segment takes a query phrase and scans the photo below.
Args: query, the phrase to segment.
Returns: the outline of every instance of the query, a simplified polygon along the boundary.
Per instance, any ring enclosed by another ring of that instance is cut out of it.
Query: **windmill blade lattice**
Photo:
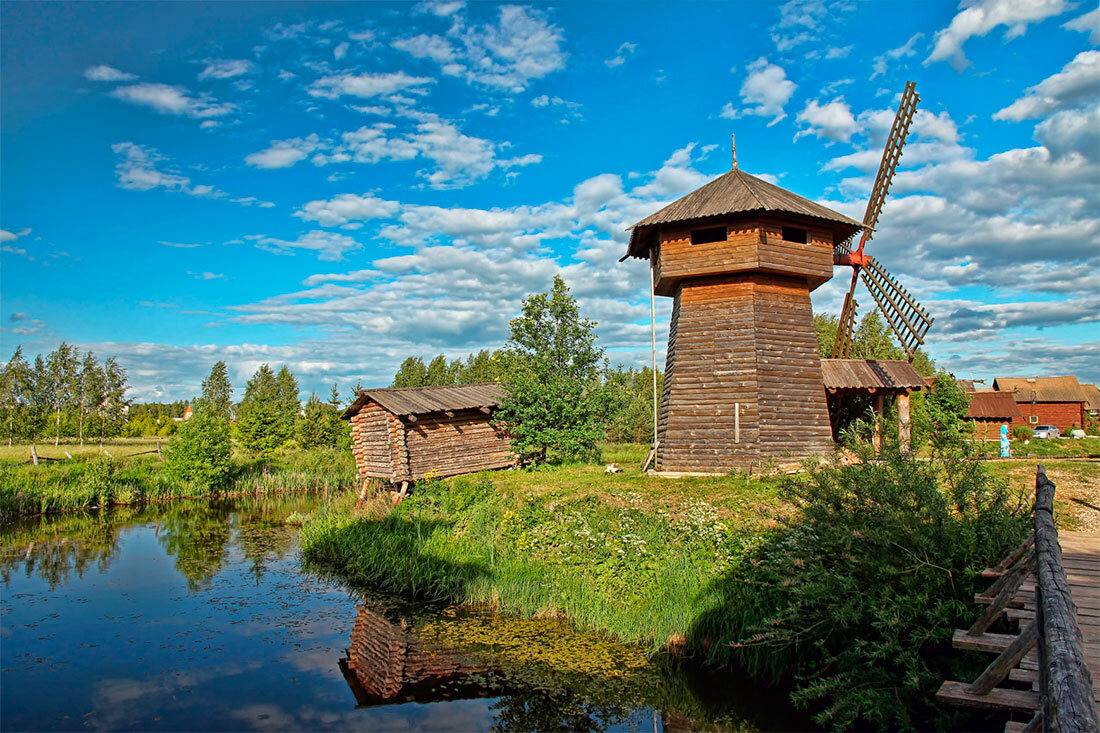
[[[923,342],[924,337],[934,320],[897,280],[879,265],[872,257],[868,257],[866,266],[860,270],[860,277],[876,302],[893,331],[906,355],[910,359]]]

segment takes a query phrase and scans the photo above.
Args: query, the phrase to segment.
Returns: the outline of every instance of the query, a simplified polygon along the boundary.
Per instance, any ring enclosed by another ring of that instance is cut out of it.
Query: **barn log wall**
[[[1013,423],[1033,427],[1037,424],[1044,424],[1053,425],[1065,432],[1073,426],[1081,427],[1084,413],[1083,403],[1057,402],[1018,402],[1018,407],[1022,416]],[[1038,418],[1036,422],[1029,422],[1029,415],[1034,415]]]
[[[359,479],[376,478],[390,479],[393,474],[393,449],[391,415],[379,406],[373,403],[365,406],[350,418],[352,449],[356,462]]]
[[[722,473],[764,458],[794,458],[826,452],[833,443],[806,278],[755,273],[688,279],[681,282],[675,295],[658,431],[657,471]]]
[[[416,422],[404,422],[404,431],[407,448],[409,474],[414,478],[420,478],[429,473],[438,476],[450,476],[506,467],[515,464],[515,456],[510,447],[510,438],[502,431],[490,424],[490,416],[479,410],[454,411],[453,416],[441,415],[419,416]]]
[[[1010,428],[1010,438],[1013,421],[1011,418],[998,419],[984,418],[970,418],[974,429],[974,437],[978,439],[987,440],[999,440],[1001,425],[1008,425]]]

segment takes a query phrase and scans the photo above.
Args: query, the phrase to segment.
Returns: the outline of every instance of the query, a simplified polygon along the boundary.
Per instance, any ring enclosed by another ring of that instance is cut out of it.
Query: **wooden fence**
[[[1063,553],[1053,515],[1054,483],[1049,480],[1042,464],[1037,471],[1033,534],[994,568],[987,569],[982,575],[996,579],[992,586],[974,599],[987,607],[970,629],[956,631],[953,641],[955,648],[998,653],[997,657],[973,683],[945,681],[936,696],[943,701],[959,705],[1031,713],[1029,723],[1008,721],[1005,731],[1058,731],[1064,733],[1097,733],[1099,726],[1089,665],[1070,584],[1063,561]],[[1020,624],[1018,635],[989,633],[988,629],[1002,616]],[[1000,686],[1007,680],[1011,683],[1030,683],[1031,690]],[[1075,586],[1087,594],[1092,581],[1086,577],[1084,583]],[[1088,623],[1096,622],[1095,614],[1090,612]]]

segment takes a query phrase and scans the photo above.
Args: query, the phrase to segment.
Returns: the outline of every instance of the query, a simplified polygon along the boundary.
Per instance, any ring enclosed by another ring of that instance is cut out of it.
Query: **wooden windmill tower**
[[[834,258],[850,252],[848,244],[866,225],[738,169],[734,153],[732,170],[632,226],[627,256],[649,259],[655,294],[674,298],[663,390],[656,433],[655,469],[665,472],[723,473],[763,459],[791,460],[828,451],[832,446],[832,435],[809,293],[833,277]],[[897,162],[904,133],[896,141],[898,154],[883,156]],[[875,220],[885,194],[885,188],[875,210]]]

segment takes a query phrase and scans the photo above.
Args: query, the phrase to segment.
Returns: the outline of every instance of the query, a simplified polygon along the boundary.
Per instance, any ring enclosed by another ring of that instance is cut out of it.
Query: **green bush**
[[[166,465],[170,474],[184,481],[193,482],[214,489],[224,487],[232,477],[231,445],[228,420],[201,409],[190,418],[169,442],[165,452]]]
[[[1023,425],[1017,425],[1012,428],[1012,433],[1013,439],[1021,441],[1025,440],[1029,440],[1033,437],[1034,431],[1030,427]]]
[[[706,591],[711,608],[699,620],[689,640],[701,646],[708,642],[713,661],[734,657],[753,673],[793,684],[792,702],[813,709],[817,723],[827,728],[905,729],[948,725],[941,717],[958,714],[938,707],[933,696],[941,681],[954,677],[951,666],[960,660],[949,644],[954,629],[971,624],[975,611],[972,602],[981,569],[996,562],[1027,534],[1028,502],[994,481],[982,465],[970,461],[918,462],[894,453],[881,464],[825,468],[805,478],[788,478],[780,491],[800,509]]]

